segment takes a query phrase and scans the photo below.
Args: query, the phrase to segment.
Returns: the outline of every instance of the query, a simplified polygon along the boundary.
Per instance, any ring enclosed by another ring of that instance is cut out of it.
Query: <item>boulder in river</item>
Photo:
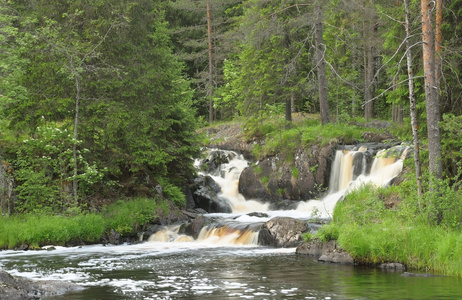
[[[8,273],[0,270],[0,300],[13,300],[36,299],[49,298],[71,292],[75,292],[84,289],[80,286],[72,283],[61,281],[51,281],[31,280],[12,276]]]
[[[218,194],[221,193],[221,189],[215,181],[209,176],[199,176],[194,180],[193,193],[193,197],[195,204],[196,208],[201,208],[210,213],[231,213],[232,211],[231,207],[227,201],[219,196]]]
[[[308,229],[307,222],[296,219],[288,217],[277,217],[270,220],[265,223],[260,231],[259,236],[259,241],[258,241],[260,245],[286,248],[299,246],[303,241],[301,234],[307,232],[309,228]]]

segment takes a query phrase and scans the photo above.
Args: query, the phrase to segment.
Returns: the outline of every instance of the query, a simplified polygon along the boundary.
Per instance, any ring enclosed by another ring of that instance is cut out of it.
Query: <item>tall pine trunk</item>
[[[435,78],[435,51],[434,34],[432,24],[432,15],[433,1],[427,0],[421,0],[422,20],[423,46],[423,58],[424,66],[425,88],[426,108],[427,120],[428,143],[429,153],[429,168],[430,174],[434,180],[438,180],[442,178],[441,145],[441,138],[439,126],[439,113],[440,115],[438,96],[438,91]],[[432,191],[436,188],[435,184],[432,184]]]
[[[214,113],[213,92],[213,59],[211,30],[211,14],[210,1],[207,1],[207,25],[208,45],[209,67],[209,119],[209,123],[212,123],[214,120]]]

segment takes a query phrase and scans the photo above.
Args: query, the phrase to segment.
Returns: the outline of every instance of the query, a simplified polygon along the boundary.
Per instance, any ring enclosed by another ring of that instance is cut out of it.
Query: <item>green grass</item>
[[[0,217],[0,248],[7,249],[15,248],[23,244],[28,244],[32,248],[38,248],[42,246],[50,244],[57,245],[64,245],[68,242],[73,241],[81,241],[87,243],[95,243],[99,241],[103,233],[113,229],[124,235],[131,234],[140,229],[151,221],[156,217],[159,210],[164,213],[168,212],[169,207],[165,200],[164,201],[142,198],[137,198],[127,201],[119,201],[114,204],[104,208],[101,213],[82,213],[75,216],[71,216],[40,214],[28,214],[6,217]]]
[[[371,128],[365,128],[358,126],[345,123],[330,123],[326,125],[322,125],[319,120],[308,118],[302,121],[298,121],[296,125],[288,127],[282,116],[271,116],[271,118],[264,119],[260,118],[256,120],[252,119],[247,122],[244,126],[244,133],[249,142],[255,138],[265,138],[264,145],[255,144],[252,153],[258,160],[278,153],[286,153],[290,161],[290,154],[295,152],[295,150],[301,147],[309,147],[315,145],[323,146],[327,145],[333,141],[339,143],[350,144],[363,140],[362,135],[363,131],[372,131],[377,132],[377,129]]]
[[[443,222],[437,226],[428,216],[428,210],[416,207],[408,209],[419,204],[411,196],[392,209],[386,208],[382,199],[389,195],[390,191],[378,190],[367,186],[348,195],[344,201],[338,203],[334,211],[333,222],[319,231],[317,237],[323,240],[336,239],[341,247],[348,251],[356,260],[368,264],[376,264],[386,262],[400,262],[412,269],[433,272],[453,276],[462,277],[462,231],[460,227],[448,226]],[[452,202],[462,203],[460,196],[459,198],[452,198]],[[401,188],[394,187],[395,192]]]

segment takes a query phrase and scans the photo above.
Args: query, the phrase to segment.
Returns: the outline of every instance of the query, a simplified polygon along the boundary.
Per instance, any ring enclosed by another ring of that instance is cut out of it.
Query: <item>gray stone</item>
[[[72,283],[60,281],[38,281],[12,276],[8,273],[0,270],[0,300],[15,300],[36,299],[49,298],[56,296],[78,291],[83,289],[83,287]]]
[[[354,260],[349,253],[342,249],[338,247],[337,243],[333,240],[328,242],[322,242],[318,240],[312,240],[301,245],[296,249],[296,253],[299,254],[312,256],[318,260],[324,262],[344,264],[354,264]]]
[[[399,263],[384,263],[380,265],[379,264],[379,268],[384,270],[397,271],[404,271],[406,268],[403,264]]]
[[[200,176],[195,179],[193,189],[193,197],[196,208],[200,208],[210,213],[231,213],[232,211],[231,207],[227,201],[219,196],[218,194],[221,193],[221,189],[215,181],[209,176]]]
[[[264,224],[259,234],[259,243],[260,245],[286,248],[299,246],[303,241],[301,234],[307,232],[308,227],[306,222],[292,218],[288,217],[277,217],[270,220]]]

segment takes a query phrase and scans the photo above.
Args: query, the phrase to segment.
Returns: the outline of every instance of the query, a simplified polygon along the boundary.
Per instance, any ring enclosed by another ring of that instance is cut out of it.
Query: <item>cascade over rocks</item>
[[[221,189],[213,179],[209,176],[200,175],[194,180],[194,184],[191,190],[192,190],[195,207],[203,209],[210,213],[231,213],[232,211],[231,207],[228,202],[219,196],[218,195],[221,191]]]

